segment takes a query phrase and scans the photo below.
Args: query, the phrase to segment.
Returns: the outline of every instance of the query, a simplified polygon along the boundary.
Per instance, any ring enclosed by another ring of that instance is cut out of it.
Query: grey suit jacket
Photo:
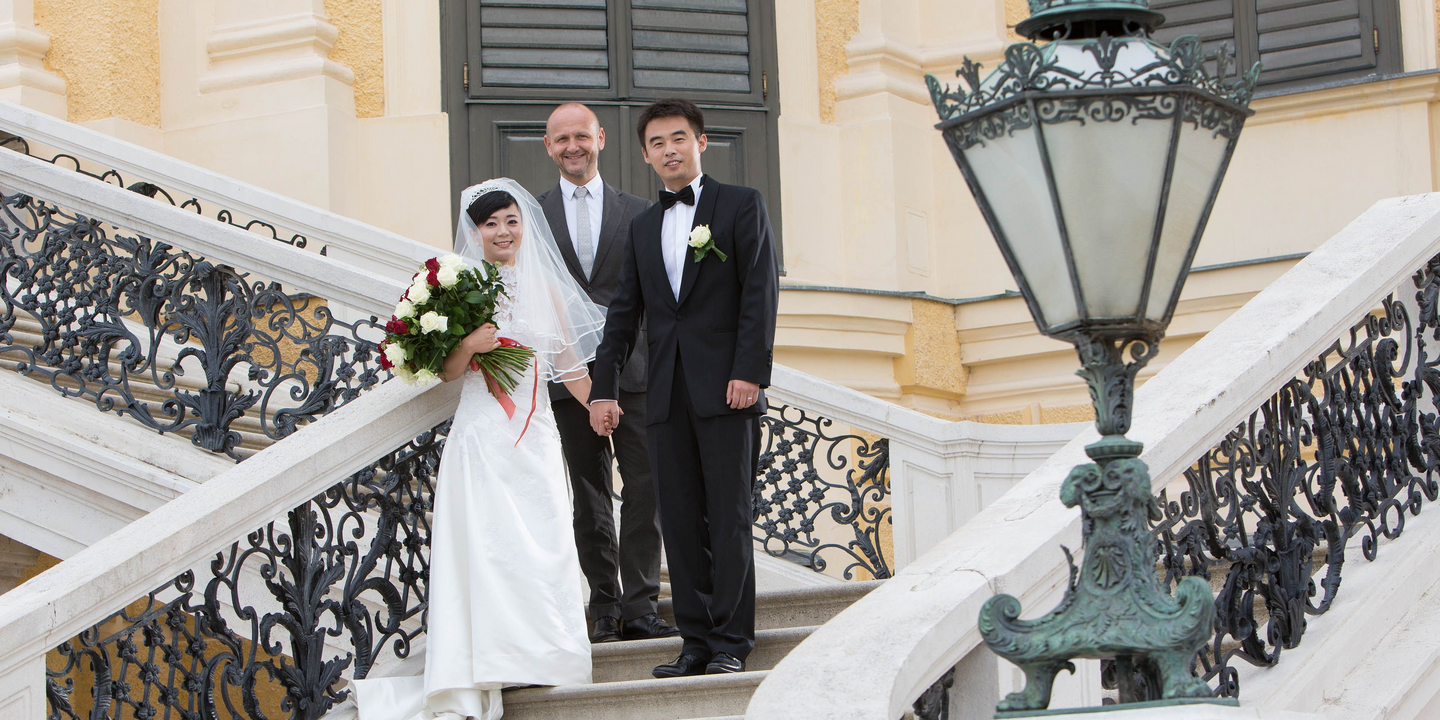
[[[597,305],[607,306],[616,291],[629,237],[632,220],[649,206],[650,202],[605,184],[599,240],[590,278],[582,272],[566,220],[561,189],[558,183],[555,187],[537,197],[554,236],[560,253],[573,277]],[[632,354],[623,368],[620,379],[620,389],[629,392],[645,392],[647,384],[647,342],[642,329]],[[571,397],[568,391],[561,383],[551,383],[551,401]]]

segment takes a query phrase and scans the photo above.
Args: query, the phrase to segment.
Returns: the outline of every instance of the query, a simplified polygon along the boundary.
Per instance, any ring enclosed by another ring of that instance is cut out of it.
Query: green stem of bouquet
[[[506,395],[514,392],[520,378],[529,366],[534,355],[534,351],[528,348],[518,347],[499,347],[486,353],[478,353],[473,356],[474,361],[479,365],[482,371],[486,371]]]

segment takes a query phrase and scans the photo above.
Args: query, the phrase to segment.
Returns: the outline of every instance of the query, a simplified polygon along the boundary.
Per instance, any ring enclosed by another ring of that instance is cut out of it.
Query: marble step
[[[682,645],[681,637],[666,638],[596,644],[592,646],[593,678],[595,683],[619,682],[652,678],[651,671],[655,666],[672,660],[679,655]],[[747,671],[769,670],[816,629],[814,626],[765,630],[757,632],[755,648],[747,659]]]
[[[756,602],[756,632],[764,630],[816,626],[824,623],[854,602],[882,584],[883,580],[857,582],[848,582],[815,587],[757,593]],[[658,610],[661,618],[673,624],[674,620],[672,600],[668,598],[660,598]]]
[[[767,675],[763,670],[736,674],[705,676],[509,690],[504,692],[504,713],[506,720],[672,720],[677,718],[720,717],[743,714],[754,691]]]

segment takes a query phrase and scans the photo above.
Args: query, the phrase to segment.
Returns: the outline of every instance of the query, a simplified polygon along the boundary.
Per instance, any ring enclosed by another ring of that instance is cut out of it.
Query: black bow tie
[[[693,207],[695,203],[695,194],[692,186],[688,185],[680,191],[672,193],[667,190],[661,190],[659,196],[659,201],[662,206],[662,209],[667,210],[678,202],[682,202]]]

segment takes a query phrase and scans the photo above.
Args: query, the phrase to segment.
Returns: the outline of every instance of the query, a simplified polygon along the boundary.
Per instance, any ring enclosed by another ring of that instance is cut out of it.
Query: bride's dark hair
[[[495,190],[479,196],[470,204],[466,211],[474,223],[479,226],[494,213],[505,208],[517,205],[516,199],[508,192],[501,190]]]

